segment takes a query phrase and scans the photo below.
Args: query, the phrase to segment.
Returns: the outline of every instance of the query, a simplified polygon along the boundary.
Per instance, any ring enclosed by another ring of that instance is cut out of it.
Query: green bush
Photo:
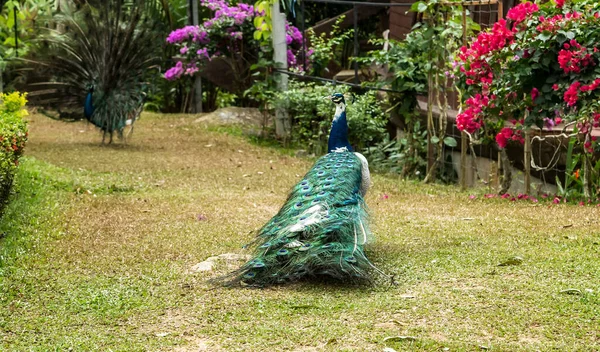
[[[13,179],[19,160],[28,137],[27,126],[23,118],[28,113],[23,108],[27,102],[26,95],[15,92],[10,94],[0,94],[0,217],[8,200]]]
[[[295,81],[290,81],[288,91],[275,93],[273,106],[277,108],[286,108],[292,120],[291,138],[293,142],[303,145],[309,150],[317,154],[325,153],[329,129],[331,125],[335,109],[330,100],[324,98],[334,92],[347,93],[348,88],[344,86],[331,87]],[[381,142],[387,135],[386,129],[387,117],[377,100],[375,91],[371,91],[354,96],[354,102],[347,101],[347,116],[349,128],[349,141],[358,152],[369,146]]]

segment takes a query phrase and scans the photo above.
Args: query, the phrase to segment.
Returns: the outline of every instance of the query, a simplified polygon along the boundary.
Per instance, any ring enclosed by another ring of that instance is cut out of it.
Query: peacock
[[[160,58],[156,57],[155,45],[160,45],[155,24],[145,11],[145,0],[76,0],[68,7],[62,7],[63,12],[52,19],[58,24],[55,29],[50,28],[38,40],[39,50],[32,51],[32,56],[25,58],[25,89],[30,92],[29,97],[32,103],[38,106],[46,115],[57,119],[71,121],[85,119],[103,131],[103,144],[107,137],[110,144],[114,134],[122,138],[126,126],[131,125],[138,119],[143,107],[148,90],[152,85],[147,82],[151,74],[157,75]]]
[[[221,279],[226,285],[256,286],[260,287],[296,281],[304,278],[321,276],[346,281],[357,282],[372,281],[374,272],[380,272],[365,255],[364,246],[370,238],[367,209],[364,198],[370,185],[370,175],[366,158],[359,153],[354,153],[348,139],[345,96],[337,92],[328,97],[335,104],[336,108],[328,141],[328,153],[320,158],[300,182],[293,187],[285,203],[278,213],[259,230],[255,241],[250,245],[254,247],[253,257],[236,271]]]

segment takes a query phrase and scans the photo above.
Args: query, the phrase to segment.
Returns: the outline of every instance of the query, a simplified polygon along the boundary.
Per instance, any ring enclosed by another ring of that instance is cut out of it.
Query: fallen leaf
[[[198,214],[196,218],[197,218],[197,221],[204,221],[208,219],[206,215],[202,214]]]
[[[410,299],[416,298],[414,297],[416,296],[409,294],[404,294],[400,295],[401,298]]]
[[[568,288],[570,289],[567,289],[560,291],[560,293],[572,295],[580,295],[582,294],[581,290],[572,288]]]
[[[573,226],[573,224],[569,224],[567,225],[563,225],[562,228],[568,228]]]
[[[417,338],[413,336],[395,336],[393,337],[388,337],[384,338],[383,342],[394,342],[411,341],[415,341]]]
[[[213,146],[212,144],[208,144],[204,146],[207,148],[209,148]]]
[[[497,265],[500,266],[506,266],[515,265],[519,265],[523,262],[523,258],[518,256],[514,256],[514,257],[509,258],[505,261]]]
[[[157,333],[156,336],[159,337],[164,337],[169,335],[171,333],[167,332],[162,332],[164,333]]]

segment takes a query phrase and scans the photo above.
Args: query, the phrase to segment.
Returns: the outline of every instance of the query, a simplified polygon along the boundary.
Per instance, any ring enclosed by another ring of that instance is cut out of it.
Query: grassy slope
[[[31,124],[31,140],[18,177],[19,193],[0,225],[4,237],[0,242],[0,350],[82,350],[271,351],[275,350],[382,351],[385,337],[402,335],[416,337],[386,344],[399,350],[479,350],[482,345],[497,351],[574,350],[600,350],[600,208],[472,200],[452,188],[423,185],[377,176],[367,201],[371,208],[377,241],[370,248],[370,257],[384,270],[395,275],[399,286],[367,288],[305,283],[263,290],[213,288],[205,283],[207,274],[188,274],[188,268],[210,256],[228,252],[241,252],[240,246],[252,238],[251,230],[258,228],[276,212],[288,190],[313,162],[249,144],[243,140],[194,123],[190,117],[144,115],[129,146],[100,147],[97,132],[82,124],[63,124],[35,116]],[[521,266],[497,267],[498,263],[516,254],[525,258]],[[560,293],[569,288],[580,289],[580,296]],[[208,218],[198,222],[199,213]]]

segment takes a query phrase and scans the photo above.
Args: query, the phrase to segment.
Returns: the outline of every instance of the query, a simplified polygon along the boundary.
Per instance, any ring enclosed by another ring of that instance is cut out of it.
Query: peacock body
[[[364,251],[364,245],[369,241],[368,214],[364,198],[369,185],[369,177],[368,164],[364,156],[353,152],[347,138],[347,124],[345,112],[345,103],[343,95],[336,93],[329,98],[336,104],[336,112],[332,125],[328,146],[329,153],[321,157],[298,184],[293,187],[285,203],[278,213],[259,230],[255,241],[253,258],[228,277],[227,283],[257,286],[263,286],[289,282],[312,276],[326,276],[346,281],[359,281],[370,280],[371,273],[376,269],[367,258]]]
[[[149,85],[147,81],[150,74],[158,72],[150,70],[159,63],[152,43],[157,43],[155,26],[145,12],[146,6],[145,0],[77,0],[64,7],[64,12],[55,16],[54,20],[61,25],[56,30],[50,29],[38,41],[41,48],[23,60],[27,65],[25,72],[25,89],[30,92],[29,97],[32,103],[40,107],[45,114],[53,118],[70,121],[85,119],[103,132],[103,141],[107,137],[111,143],[114,134],[122,138],[125,127],[133,124],[142,111]]]

